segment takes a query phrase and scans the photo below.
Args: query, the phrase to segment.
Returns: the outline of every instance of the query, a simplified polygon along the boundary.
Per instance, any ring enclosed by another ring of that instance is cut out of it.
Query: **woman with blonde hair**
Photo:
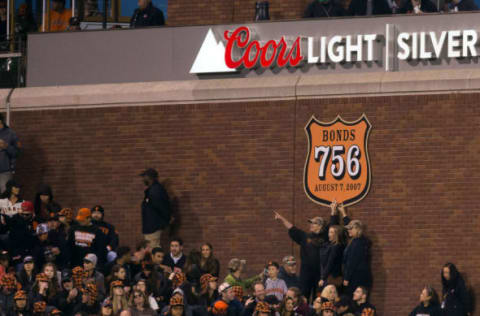
[[[128,303],[124,288],[123,282],[119,280],[117,280],[110,283],[110,290],[111,300],[113,308],[113,314],[116,315],[122,311],[123,310],[128,309]]]
[[[344,229],[338,225],[329,226],[328,237],[328,244],[324,247],[320,247],[320,265],[321,277],[318,284],[321,289],[324,286],[328,283],[333,284],[338,287],[342,285],[342,267],[343,253],[345,248],[344,233]]]
[[[338,301],[339,297],[338,298],[338,293],[336,288],[335,285],[331,284],[330,284],[326,286],[325,286],[322,291],[320,297],[322,302],[324,302],[328,301],[334,304]]]

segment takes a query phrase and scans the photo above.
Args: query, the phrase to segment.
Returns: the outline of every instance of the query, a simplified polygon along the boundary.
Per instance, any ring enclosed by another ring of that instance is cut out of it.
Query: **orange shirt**
[[[63,12],[60,13],[56,11],[52,10],[50,10],[50,17],[49,22],[45,29],[45,31],[50,32],[58,32],[67,30],[69,26],[70,19],[72,16],[72,11],[68,9],[64,9]]]

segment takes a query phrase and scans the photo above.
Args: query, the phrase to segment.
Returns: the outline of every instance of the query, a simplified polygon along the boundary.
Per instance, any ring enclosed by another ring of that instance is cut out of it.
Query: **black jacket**
[[[337,277],[341,275],[342,262],[343,258],[344,246],[340,244],[334,244],[330,243],[325,247],[320,248],[320,255],[321,279],[326,281],[329,276]]]
[[[24,257],[30,255],[32,255],[32,251],[37,240],[33,227],[34,223],[30,220],[25,220],[20,214],[16,214],[10,218],[9,217],[5,217],[8,226],[10,231],[9,235],[12,257],[19,256]]]
[[[183,269],[184,266],[186,262],[186,258],[185,254],[182,254],[181,258],[175,263],[171,257],[170,253],[167,253],[164,257],[162,264],[168,266],[173,270],[176,267]]]
[[[105,237],[105,241],[112,251],[116,250],[119,244],[119,237],[117,232],[115,228],[112,224],[105,222],[104,220],[98,221],[92,220],[93,224],[95,225],[104,233]]]
[[[443,288],[444,305],[443,308],[444,314],[448,316],[464,316],[472,310],[471,305],[471,300],[463,279],[460,275],[457,279],[456,284],[452,284],[445,288]]]
[[[104,234],[100,231],[98,227],[92,224],[88,226],[83,226],[79,225],[72,227],[68,238],[66,250],[66,257],[70,259],[70,263],[72,267],[79,266],[83,266],[83,258],[89,253],[94,253],[98,258],[97,267],[99,269],[103,269],[106,259],[107,252]]]
[[[300,288],[300,282],[299,277],[295,274],[290,274],[283,268],[285,267],[280,267],[278,278],[284,280],[287,286],[287,288],[294,287]]]
[[[426,307],[421,303],[408,315],[411,316],[415,316],[419,315],[428,316],[442,316],[441,310],[439,305],[437,304],[430,305]]]
[[[427,12],[429,13],[434,12],[438,12],[438,10],[435,4],[430,0],[421,0],[420,10],[423,12]],[[408,0],[404,2],[403,6],[399,9],[398,13],[402,13],[403,14],[408,13],[412,13],[414,10],[412,4],[410,0]]]
[[[142,205],[142,230],[143,234],[150,234],[162,229],[165,229],[169,224],[171,216],[171,209],[168,195],[164,187],[159,183],[156,180],[150,187],[145,190],[145,196]]]
[[[35,268],[32,272],[32,273],[31,277],[29,277],[24,269],[22,269],[22,270],[18,272],[16,276],[19,283],[21,284],[22,290],[26,291],[27,293],[31,290],[36,279],[35,280],[36,276]]]
[[[338,216],[332,216],[330,220],[330,224],[325,227],[319,234],[307,233],[301,230],[294,226],[290,228],[288,232],[291,239],[295,242],[300,245],[301,268],[307,267],[319,271],[320,269],[320,258],[319,251],[320,247],[323,247],[328,240],[328,230],[330,225],[338,224]]]
[[[144,10],[138,9],[135,10],[130,22],[130,27],[135,28],[153,26],[161,26],[165,24],[164,16],[162,11],[157,8],[150,2]]]
[[[318,0],[315,0],[309,4],[306,9],[304,13],[304,18],[330,17],[344,16],[348,14],[345,9],[338,3],[334,0],[329,0],[322,2]]]
[[[368,239],[363,236],[352,239],[349,245],[345,248],[343,256],[344,272],[344,280],[350,281],[354,284],[358,285],[371,286],[371,275],[369,261],[369,255],[370,243]]]
[[[352,16],[365,16],[367,12],[367,0],[352,0],[349,7],[348,14]],[[372,15],[381,15],[392,14],[392,11],[388,4],[386,0],[373,0],[373,6]]]

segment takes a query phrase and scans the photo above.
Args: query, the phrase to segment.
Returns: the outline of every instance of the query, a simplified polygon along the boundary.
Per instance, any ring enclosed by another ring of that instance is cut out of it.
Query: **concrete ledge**
[[[152,104],[175,104],[205,102],[222,102],[306,98],[318,97],[322,98],[363,95],[391,95],[421,93],[447,93],[467,91],[480,91],[480,70],[436,70],[417,72],[377,72],[373,73],[302,76],[294,76],[255,78],[199,80],[191,81],[172,81],[137,83],[104,84],[51,87],[20,88],[15,90],[11,98],[11,107],[12,111],[44,109],[116,106],[130,106]],[[0,90],[0,102],[4,109],[9,89]]]

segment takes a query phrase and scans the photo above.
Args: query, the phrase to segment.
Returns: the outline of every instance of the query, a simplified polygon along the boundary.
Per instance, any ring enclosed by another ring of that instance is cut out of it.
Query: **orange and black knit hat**
[[[36,281],[39,282],[49,282],[48,276],[44,273],[40,273],[36,275]]]
[[[361,316],[373,316],[375,315],[375,311],[371,308],[364,308],[362,311],[362,312]]]
[[[16,279],[14,275],[10,273],[7,273],[6,275],[5,273],[0,281],[0,285],[4,288],[9,289],[15,289],[17,284]]]
[[[86,273],[85,273],[83,268],[79,266],[72,268],[72,277],[74,285],[74,286],[78,288],[83,286],[83,282],[86,276]]]
[[[200,281],[201,286],[202,290],[206,290],[209,282],[217,280],[217,278],[210,274],[205,274],[201,276]]]
[[[113,290],[114,287],[122,287],[123,289],[124,285],[123,282],[120,280],[116,280],[112,282],[111,282],[110,286]]]
[[[227,314],[227,310],[229,305],[225,302],[221,300],[220,300],[216,302],[215,302],[212,309],[212,314],[217,315],[225,315]]]
[[[44,301],[39,301],[34,303],[33,308],[34,313],[42,313],[46,311],[46,302]]]
[[[172,281],[173,285],[175,288],[180,286],[186,281],[186,277],[185,274],[180,272],[181,273],[175,273],[175,274]]]
[[[72,221],[73,219],[74,214],[72,209],[70,208],[64,208],[57,214],[60,216],[64,216],[66,217],[68,221]]]
[[[170,300],[170,307],[175,306],[183,306],[184,304],[184,302],[183,297],[179,296],[173,296]]]
[[[322,312],[324,310],[330,310],[335,312],[336,311],[336,307],[335,306],[332,302],[328,301],[326,301],[322,303],[321,308]]]
[[[26,291],[22,290],[18,290],[15,294],[14,296],[14,300],[25,300],[27,299],[27,295]]]
[[[269,313],[271,312],[271,309],[269,304],[263,301],[259,301],[261,302],[258,302],[255,308],[255,310],[256,312]]]
[[[237,298],[240,302],[243,298],[244,292],[243,290],[243,287],[241,286],[233,286],[232,289],[234,293],[235,298]]]

